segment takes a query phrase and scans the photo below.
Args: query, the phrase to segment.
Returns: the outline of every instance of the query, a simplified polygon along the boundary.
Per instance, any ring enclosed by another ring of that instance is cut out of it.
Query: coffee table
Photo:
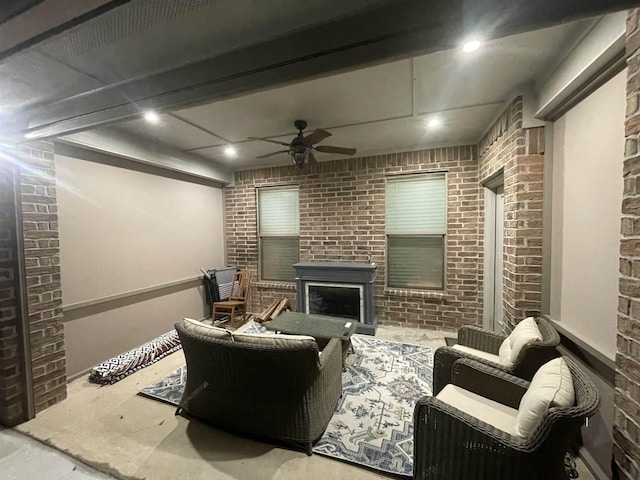
[[[309,335],[315,338],[339,338],[342,342],[343,361],[349,348],[353,351],[353,347],[350,338],[355,333],[357,326],[356,321],[343,318],[297,312],[284,312],[273,320],[264,325],[267,329],[284,333],[289,334]]]

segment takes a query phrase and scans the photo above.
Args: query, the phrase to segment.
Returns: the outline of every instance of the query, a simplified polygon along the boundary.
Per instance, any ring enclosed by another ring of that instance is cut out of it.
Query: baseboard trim
[[[83,376],[90,374],[90,373],[93,368],[94,367],[90,367],[73,375],[67,377],[66,383],[68,384]]]

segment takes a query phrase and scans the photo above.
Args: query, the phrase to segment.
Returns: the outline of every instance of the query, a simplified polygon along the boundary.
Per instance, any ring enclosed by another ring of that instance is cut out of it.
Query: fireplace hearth
[[[377,327],[373,291],[376,272],[376,263],[320,262],[301,262],[293,265],[296,271],[297,301],[297,311],[346,318],[357,322],[357,333],[361,333],[374,335]]]

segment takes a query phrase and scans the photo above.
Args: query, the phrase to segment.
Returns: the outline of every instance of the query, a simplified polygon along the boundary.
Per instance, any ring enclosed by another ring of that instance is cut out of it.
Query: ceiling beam
[[[637,6],[637,0],[545,0],[534,2],[522,0],[403,0],[384,4],[356,15],[291,33],[287,36],[188,64],[182,67],[102,88],[30,110],[17,122],[19,134],[29,132],[29,138],[49,137],[82,130],[111,122],[139,116],[142,110],[149,108],[165,110],[193,105],[254,91],[274,85],[306,79],[325,74],[389,60],[454,48],[467,34],[479,34],[488,39],[501,37],[577,19]]]
[[[56,140],[60,143],[71,145],[93,151],[118,157],[149,166],[182,174],[224,185],[230,184],[233,180],[233,175],[230,169],[217,163],[164,145],[160,145],[156,142],[128,136],[129,135],[98,129],[67,135]],[[64,153],[64,150],[55,150],[59,153]]]

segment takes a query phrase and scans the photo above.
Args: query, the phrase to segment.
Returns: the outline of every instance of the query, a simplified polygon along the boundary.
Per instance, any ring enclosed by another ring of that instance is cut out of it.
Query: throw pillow
[[[525,346],[535,342],[542,340],[542,336],[535,320],[533,317],[528,317],[520,322],[503,342],[500,347],[499,352],[499,360],[501,364],[509,368],[513,368],[516,360]]]
[[[514,433],[523,438],[529,437],[541,420],[547,409],[554,407],[572,407],[575,402],[575,395],[572,376],[565,359],[560,357],[547,362],[534,375],[529,387],[521,400],[516,418],[516,424],[514,428]]]
[[[232,336],[231,331],[221,328],[208,325],[196,320],[188,318],[183,318],[183,328],[188,331],[195,334],[206,336],[211,338],[231,340]]]

